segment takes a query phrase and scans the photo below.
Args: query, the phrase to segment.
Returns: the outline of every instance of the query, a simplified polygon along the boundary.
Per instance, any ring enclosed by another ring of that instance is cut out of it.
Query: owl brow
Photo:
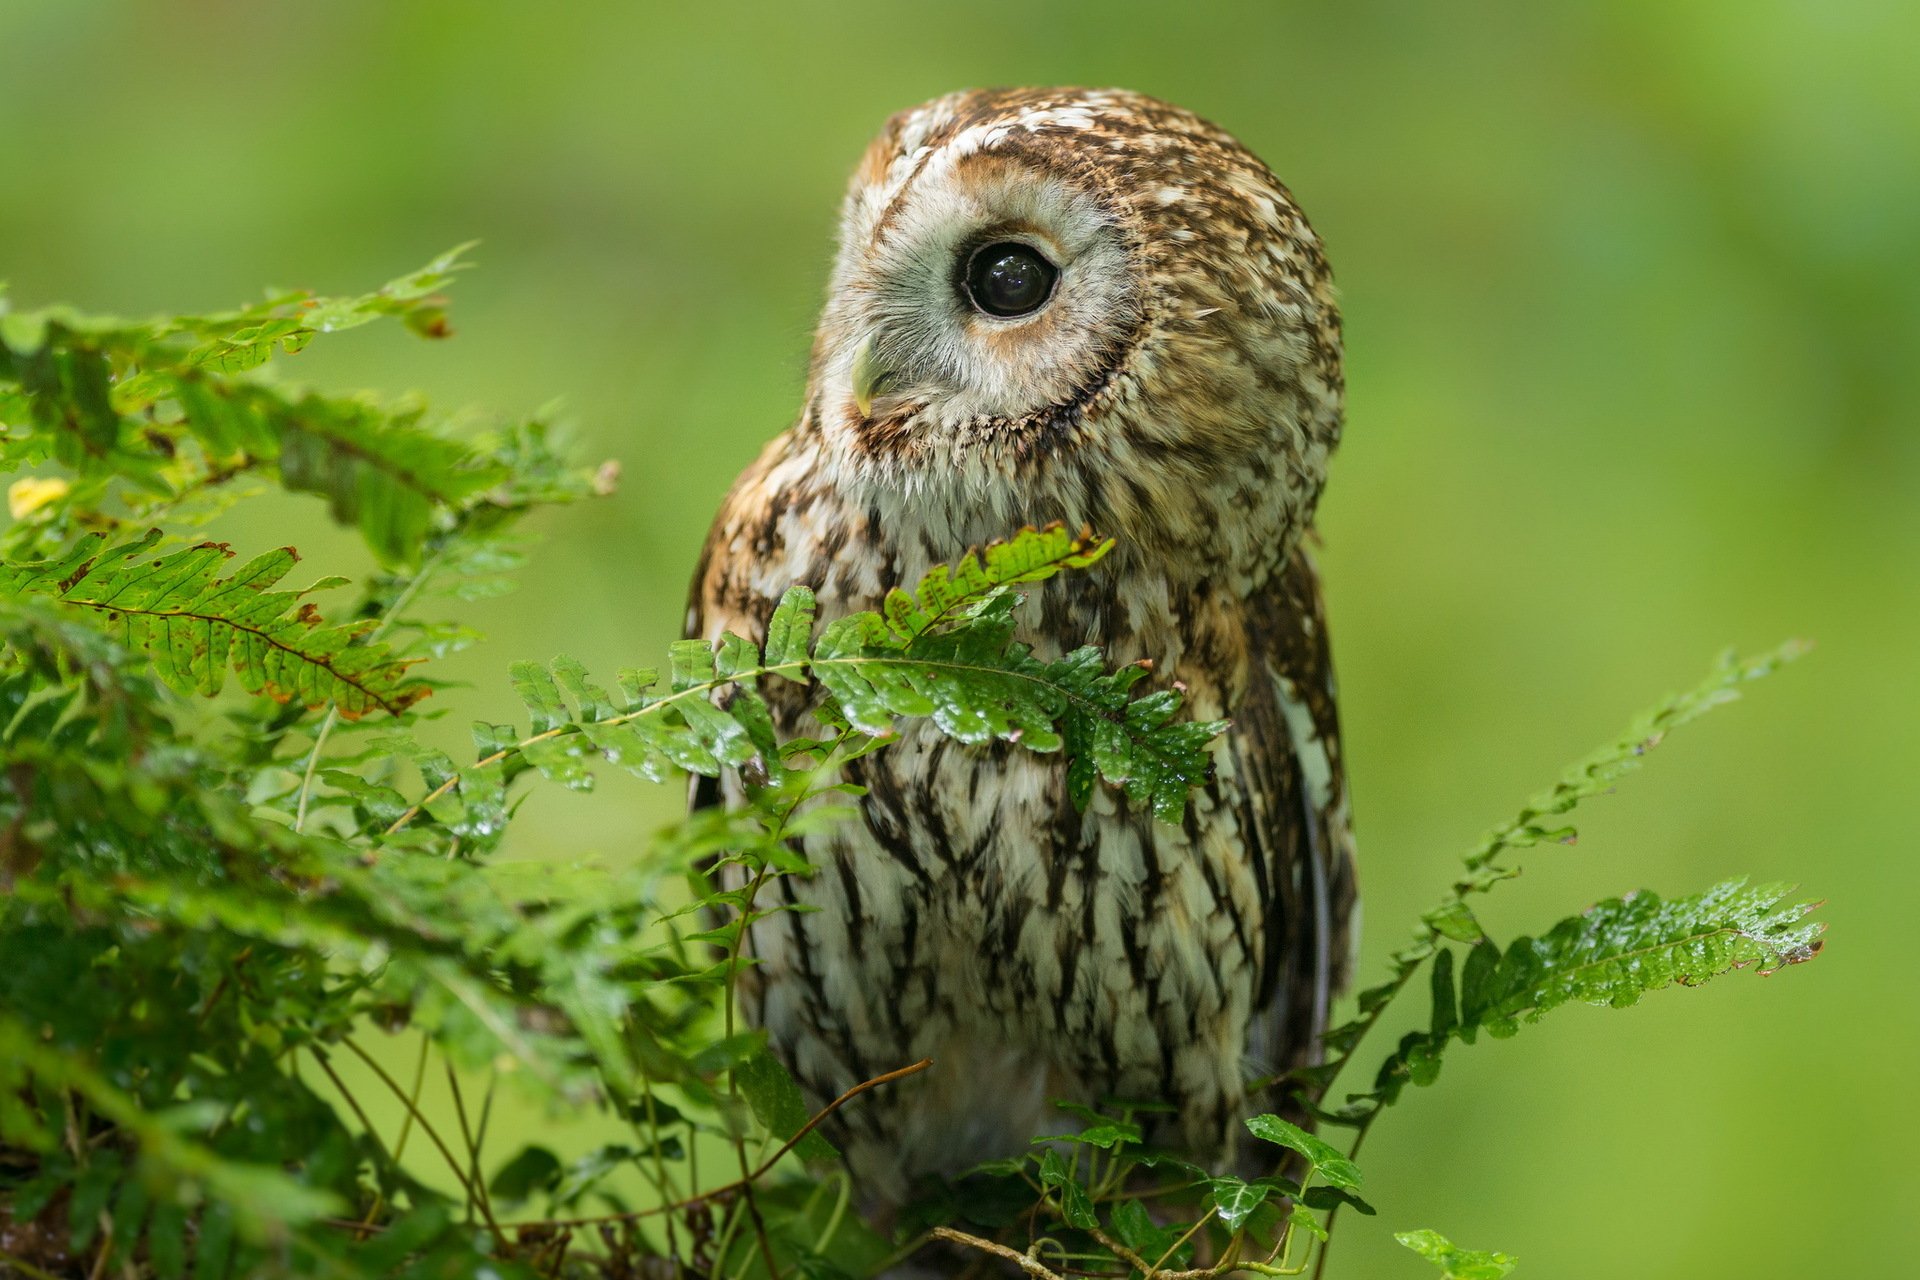
[[[874,224],[869,237],[869,247],[877,247],[898,220],[915,185],[939,149],[930,145],[923,147],[911,173],[904,178]]]

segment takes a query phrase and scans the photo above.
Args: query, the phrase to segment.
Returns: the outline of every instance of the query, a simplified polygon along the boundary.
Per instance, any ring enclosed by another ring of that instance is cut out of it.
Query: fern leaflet
[[[234,555],[224,543],[203,543],[151,558],[142,558],[161,539],[158,530],[139,539],[110,547],[101,533],[82,538],[59,560],[0,564],[0,592],[49,596],[95,619],[132,650],[146,653],[163,681],[181,690],[217,694],[230,668],[246,690],[315,708],[332,701],[349,720],[376,710],[397,715],[428,692],[428,686],[407,676],[408,664],[381,645],[361,642],[372,623],[326,626],[304,592],[271,590],[299,559],[290,547],[257,555],[224,578],[219,572]]]

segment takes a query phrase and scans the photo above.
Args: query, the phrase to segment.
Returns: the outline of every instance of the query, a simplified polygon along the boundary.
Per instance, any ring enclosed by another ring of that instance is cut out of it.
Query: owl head
[[[1022,89],[958,92],[895,116],[868,149],[846,195],[829,297],[815,344],[805,426],[881,512],[894,506],[951,547],[1003,532],[1017,522],[1056,519],[1091,524],[1138,548],[1226,553],[1223,538],[1257,560],[1278,559],[1310,517],[1341,422],[1340,326],[1327,265],[1315,235],[1279,180],[1233,138],[1187,111],[1119,90]]]

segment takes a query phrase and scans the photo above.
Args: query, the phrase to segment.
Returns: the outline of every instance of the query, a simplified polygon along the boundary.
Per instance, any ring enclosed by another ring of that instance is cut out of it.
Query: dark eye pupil
[[[974,305],[987,314],[1004,317],[1024,315],[1038,309],[1050,297],[1057,275],[1057,269],[1034,249],[1018,243],[1000,243],[985,246],[974,252],[969,262],[965,281],[968,294]]]

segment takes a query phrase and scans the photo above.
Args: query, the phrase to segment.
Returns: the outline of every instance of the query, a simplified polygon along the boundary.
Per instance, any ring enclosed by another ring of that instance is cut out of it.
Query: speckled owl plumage
[[[1352,848],[1327,639],[1314,569],[1302,545],[1342,422],[1341,331],[1327,264],[1315,235],[1279,180],[1227,134],[1181,109],[1126,91],[1031,89],[956,93],[894,117],[858,166],[843,211],[839,248],[799,423],[771,443],[725,498],[694,580],[689,633],[758,637],[784,588],[814,585],[824,615],[877,607],[885,589],[1025,524],[1089,525],[1120,544],[1098,569],[1045,583],[1021,608],[1022,635],[1044,657],[1091,642],[1117,663],[1151,658],[1157,679],[1185,686],[1190,715],[1232,721],[1214,747],[1215,773],[1178,826],[1157,822],[1108,789],[1076,813],[1059,759],[1011,748],[962,748],[922,725],[856,767],[863,818],[805,837],[817,876],[779,881],[787,900],[819,910],[775,914],[753,926],[744,1006],[817,1103],[872,1075],[931,1056],[934,1069],[868,1096],[837,1118],[839,1139],[869,1196],[883,1201],[919,1174],[957,1172],[1062,1127],[1049,1100],[1149,1099],[1176,1105],[1161,1135],[1215,1166],[1233,1161],[1238,1117],[1273,1100],[1247,1098],[1247,1082],[1312,1058],[1346,968],[1354,894]],[[1051,299],[1034,315],[1002,320],[970,306],[957,274],[969,250],[992,239],[1027,243],[1059,268]],[[784,733],[810,731],[804,703],[778,703]]]

